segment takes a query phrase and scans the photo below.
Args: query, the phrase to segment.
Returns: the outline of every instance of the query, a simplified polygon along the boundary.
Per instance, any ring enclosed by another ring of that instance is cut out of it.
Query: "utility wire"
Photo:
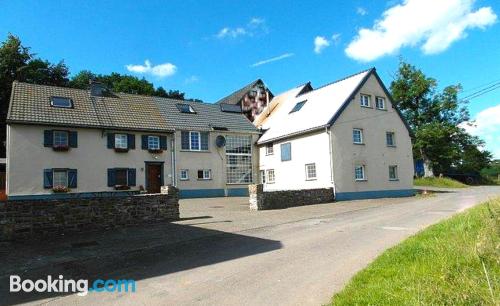
[[[497,82],[493,84],[486,87],[482,89],[472,93],[460,99],[462,100],[466,100],[474,98],[482,95],[493,90],[500,88],[500,82]]]

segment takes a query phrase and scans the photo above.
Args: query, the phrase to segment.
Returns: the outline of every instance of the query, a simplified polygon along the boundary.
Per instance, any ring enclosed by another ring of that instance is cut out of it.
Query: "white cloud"
[[[185,79],[185,84],[189,84],[194,83],[199,81],[199,80],[198,76],[194,75],[191,76]]]
[[[321,36],[316,36],[314,40],[314,51],[316,54],[320,54],[324,48],[330,46],[330,43],[325,37]]]
[[[251,67],[255,67],[259,66],[273,62],[277,61],[294,56],[294,53],[286,53],[275,57],[259,61],[251,65]]]
[[[499,105],[488,108],[480,112],[475,116],[474,121],[470,127],[470,125],[462,124],[462,127],[466,129],[466,131],[472,135],[478,136],[486,142],[486,149],[492,152],[495,158],[500,158],[500,126],[499,122],[500,114],[500,103]]]
[[[357,36],[353,39],[345,50],[347,56],[360,61],[371,61],[383,56],[396,53],[403,47],[412,47],[419,46],[424,54],[434,54],[444,51],[454,42],[467,36],[466,30],[476,28],[483,29],[495,23],[497,16],[490,7],[483,7],[477,10],[473,11],[474,0],[404,0],[402,4],[395,5],[384,12],[381,19],[375,21],[374,26],[370,29],[364,28],[360,29]]]
[[[170,63],[165,63],[153,66],[149,60],[145,60],[144,65],[136,65],[130,64],[125,66],[128,71],[140,74],[148,74],[159,77],[166,77],[171,76],[175,74],[177,70],[177,68],[174,64]]]
[[[268,29],[265,20],[262,18],[257,17],[253,17],[247,24],[243,26],[233,27],[224,27],[214,36],[219,39],[231,38],[235,38],[245,36],[254,36],[260,34],[268,34]]]
[[[341,35],[340,33],[336,33],[334,34],[333,34],[331,38],[335,45],[338,45],[336,44],[340,43]]]
[[[365,8],[361,7],[357,7],[356,12],[359,15],[364,16],[368,14],[367,10]]]

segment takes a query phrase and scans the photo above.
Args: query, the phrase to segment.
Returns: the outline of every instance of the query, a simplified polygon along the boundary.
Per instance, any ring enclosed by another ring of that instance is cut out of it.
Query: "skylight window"
[[[297,112],[298,111],[302,108],[307,101],[307,100],[299,102],[298,102],[290,112],[291,113]]]
[[[188,104],[177,103],[176,105],[178,109],[181,113],[196,113],[192,106],[191,106]]]
[[[50,100],[50,105],[54,107],[65,108],[72,108],[73,106],[73,102],[70,98],[62,97],[57,97],[53,96]]]

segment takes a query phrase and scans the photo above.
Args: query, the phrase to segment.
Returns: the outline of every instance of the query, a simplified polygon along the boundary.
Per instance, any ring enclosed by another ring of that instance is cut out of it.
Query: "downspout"
[[[175,143],[175,138],[176,136],[175,131],[174,129],[173,138],[171,141],[171,146],[172,150],[171,157],[171,163],[172,165],[171,169],[172,181],[172,185],[175,187],[177,187],[176,168],[176,159],[175,148],[176,150]]]
[[[330,173],[331,177],[331,182],[333,190],[334,199],[336,198],[336,194],[335,179],[334,175],[333,156],[333,145],[332,140],[331,131],[327,125],[325,128],[326,133],[328,134],[329,146]]]

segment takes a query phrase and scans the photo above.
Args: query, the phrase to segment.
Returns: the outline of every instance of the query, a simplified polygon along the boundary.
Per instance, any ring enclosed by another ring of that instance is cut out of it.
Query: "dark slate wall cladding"
[[[179,213],[178,192],[169,189],[169,194],[139,195],[124,197],[114,197],[67,199],[33,200],[22,200],[0,203],[0,241],[25,239],[70,233],[79,233],[83,232],[109,229],[179,219]]]
[[[249,185],[249,195],[250,209],[253,210],[280,209],[297,206],[334,202],[333,188],[299,190],[274,191],[264,192],[262,184],[256,185]]]

